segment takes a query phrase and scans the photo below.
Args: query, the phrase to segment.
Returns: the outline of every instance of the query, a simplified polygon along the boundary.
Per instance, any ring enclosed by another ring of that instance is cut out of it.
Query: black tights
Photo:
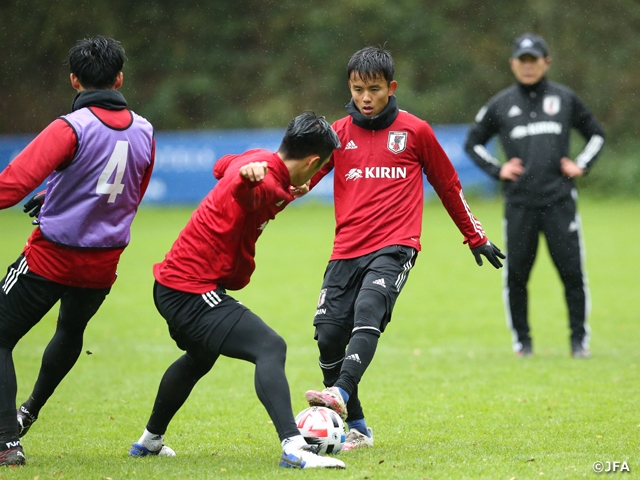
[[[299,434],[293,415],[289,387],[285,374],[286,344],[280,336],[252,312],[246,311],[230,332],[220,348],[220,355],[247,361],[255,364],[254,384],[257,395],[267,411],[278,433],[280,440]],[[219,355],[203,349],[197,352],[193,351],[187,352],[169,367],[162,378],[151,416],[147,425],[147,430],[155,434],[164,434],[171,420],[186,400],[197,382],[212,369]]]
[[[317,324],[316,329],[316,337],[320,354],[320,363],[324,378],[323,382],[325,386],[336,386],[341,388],[349,394],[349,399],[347,403],[348,421],[357,420],[364,418],[364,413],[358,397],[358,384],[373,359],[377,346],[380,333],[380,327],[383,323],[386,313],[386,298],[375,290],[363,289],[355,302],[355,324],[353,332],[349,332],[341,326],[330,323]]]

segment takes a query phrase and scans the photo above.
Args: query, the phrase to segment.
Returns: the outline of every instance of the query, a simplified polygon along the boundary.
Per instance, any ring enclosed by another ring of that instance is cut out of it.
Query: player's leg
[[[283,448],[280,466],[292,468],[344,468],[344,463],[335,459],[316,455],[305,442],[296,425],[292,409],[289,385],[285,374],[286,344],[284,340],[255,314],[242,305],[236,304],[238,319],[220,347],[220,355],[247,361],[255,365],[254,385],[258,397],[265,408],[275,427]]]
[[[528,294],[527,285],[535,259],[538,245],[540,227],[540,213],[539,209],[507,204],[505,210],[505,218],[504,227],[508,252],[503,273],[504,286],[503,295],[508,325],[512,333],[514,351],[521,356],[530,356],[532,352],[532,344],[528,319]]]
[[[367,427],[363,411],[357,396],[358,392],[357,387],[361,379],[374,357],[380,335],[385,329],[390,320],[395,303],[416,260],[416,251],[412,248],[400,246],[390,246],[361,259],[361,268],[364,273],[359,292],[354,305],[354,326],[339,377],[335,384],[343,400],[354,408],[348,407],[347,423],[350,429],[344,449],[348,450],[373,445],[373,437],[371,429]]]
[[[20,436],[25,435],[47,401],[64,378],[76,363],[82,350],[84,332],[89,321],[99,309],[111,288],[97,289],[66,287],[60,301],[60,309],[55,333],[45,350],[43,356],[40,371],[32,392],[28,398],[20,407],[18,417],[21,428]]]
[[[174,456],[175,452],[168,447],[164,446],[164,436],[172,419],[185,402],[196,384],[205,374],[209,372],[219,356],[207,352],[194,353],[187,352],[172,364],[166,371],[161,380],[150,417],[144,432],[137,442],[133,444],[129,452],[130,456],[145,456],[149,455]]]
[[[163,445],[165,433],[171,420],[186,401],[197,382],[210,371],[218,357],[217,344],[209,345],[211,335],[224,319],[224,315],[218,315],[217,303],[213,303],[207,295],[191,294],[174,290],[155,282],[154,287],[154,301],[157,309],[167,322],[170,334],[180,349],[187,351],[166,370],[161,380],[150,417],[144,432],[138,441],[129,449],[129,456],[140,457],[149,455],[172,456],[176,454],[170,448]],[[208,292],[208,296],[223,294],[214,292]]]
[[[582,358],[590,356],[588,347],[589,341],[589,330],[587,322],[590,305],[590,298],[587,277],[584,265],[585,252],[582,234],[581,220],[576,210],[576,205],[574,199],[569,199],[546,209],[546,214],[544,218],[544,230],[551,257],[558,271],[564,286],[566,301],[569,313],[570,338],[571,352],[574,357]]]
[[[19,439],[19,428],[16,416],[16,404],[17,384],[12,354],[13,349],[18,342],[55,304],[62,293],[62,286],[47,280],[29,271],[25,258],[21,255],[15,263],[9,267],[7,274],[0,284],[0,465],[10,465],[25,464],[25,459]]]
[[[349,403],[358,393],[357,386],[374,357],[380,335],[391,320],[393,309],[411,269],[415,264],[417,253],[414,249],[402,246],[392,246],[382,250],[375,255],[365,270],[365,275],[362,282],[362,288],[356,300],[355,307],[354,327],[339,379],[335,385],[349,393]],[[373,445],[373,435],[371,429],[367,427],[362,409],[358,402],[359,408],[349,412],[347,423],[350,430],[343,448],[349,450]]]
[[[333,386],[338,379],[345,355],[345,350],[350,338],[353,327],[354,311],[354,305],[359,291],[362,272],[359,259],[330,261],[326,270],[314,320],[315,333],[314,338],[317,342],[320,353],[319,364],[323,373],[323,382],[326,388],[322,391],[310,390],[305,393],[305,397],[311,406],[315,405],[326,406],[337,412],[343,419],[347,418],[348,407],[342,396],[345,392],[341,393]],[[356,394],[351,401],[353,408],[360,408]]]

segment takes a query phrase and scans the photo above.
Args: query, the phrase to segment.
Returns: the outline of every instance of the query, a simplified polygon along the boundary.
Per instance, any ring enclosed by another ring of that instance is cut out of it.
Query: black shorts
[[[13,349],[19,340],[34,326],[60,301],[57,327],[71,331],[83,331],[90,319],[94,316],[110,291],[111,287],[97,289],[93,288],[83,288],[70,286],[51,281],[29,270],[25,255],[20,255],[16,262],[9,267],[6,275],[0,283],[0,347]]]
[[[330,261],[327,267],[314,319],[314,326],[324,323],[338,324],[349,332],[353,329],[355,303],[361,291],[369,289],[377,291],[383,294],[386,300],[386,311],[379,331],[384,331],[385,327],[391,320],[391,315],[397,299],[408,277],[409,272],[415,264],[418,252],[414,248],[400,245],[392,245],[366,255],[352,259]]]
[[[170,335],[180,349],[194,354],[219,355],[220,348],[229,333],[244,314],[251,311],[232,297],[226,294],[225,288],[220,287],[215,290],[202,294],[195,294],[183,292],[166,287],[156,281],[154,285],[154,299],[156,307],[168,324]]]

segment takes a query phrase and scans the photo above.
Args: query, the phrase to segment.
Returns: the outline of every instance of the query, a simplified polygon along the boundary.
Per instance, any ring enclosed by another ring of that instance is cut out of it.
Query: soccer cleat
[[[329,387],[321,391],[310,390],[305,393],[305,397],[310,406],[324,406],[334,411],[345,421],[347,417],[347,407],[337,387]]]
[[[348,451],[361,448],[367,447],[371,447],[374,445],[374,441],[373,434],[371,428],[367,428],[368,434],[369,436],[363,434],[357,430],[350,430],[346,436],[346,440],[343,446],[341,451]]]
[[[5,450],[0,451],[0,466],[20,466],[26,464],[26,458],[24,454],[23,447],[20,445],[16,446],[16,447]]]
[[[176,456],[175,452],[169,447],[164,445],[158,450],[152,451],[148,449],[142,445],[138,443],[134,443],[130,449],[128,455],[134,457],[157,456],[165,456],[172,457]]]
[[[283,452],[279,465],[279,467],[300,469],[323,468],[329,468],[342,469],[346,468],[344,462],[334,458],[321,456],[316,453],[318,450],[318,446],[304,445],[301,448],[288,453]]]
[[[19,438],[23,437],[29,430],[33,423],[37,420],[37,416],[32,415],[22,404],[17,411],[17,419],[19,427]]]

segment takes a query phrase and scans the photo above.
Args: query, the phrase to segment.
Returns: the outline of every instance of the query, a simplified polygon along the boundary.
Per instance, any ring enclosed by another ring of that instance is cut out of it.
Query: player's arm
[[[423,169],[428,181],[433,187],[448,213],[464,237],[464,243],[468,244],[478,264],[483,265],[481,255],[486,257],[495,268],[503,267],[500,260],[505,258],[498,247],[489,241],[479,220],[475,218],[464,196],[458,175],[450,160],[435,137],[429,125],[423,136],[425,144],[423,152]]]
[[[268,191],[264,181],[268,174],[268,166],[267,162],[251,162],[240,167],[237,176],[232,180],[231,191],[233,197],[243,210],[250,212],[257,210],[260,206],[264,204],[268,195]]]
[[[602,127],[578,96],[574,94],[571,122],[571,126],[577,129],[585,139],[586,143],[582,151],[576,157],[574,162],[577,167],[581,168],[584,175],[592,167],[602,150],[604,143],[604,131]]]
[[[13,160],[0,174],[0,209],[8,208],[18,203],[45,181],[50,174],[57,169],[66,167],[72,161],[76,151],[77,141],[74,131],[64,120],[56,119],[48,126],[30,143]]]
[[[496,179],[500,179],[502,165],[489,151],[485,146],[492,137],[498,133],[498,124],[495,113],[493,104],[489,103],[481,108],[477,114],[474,122],[470,128],[465,143],[465,151],[473,161],[484,171],[489,175]]]

